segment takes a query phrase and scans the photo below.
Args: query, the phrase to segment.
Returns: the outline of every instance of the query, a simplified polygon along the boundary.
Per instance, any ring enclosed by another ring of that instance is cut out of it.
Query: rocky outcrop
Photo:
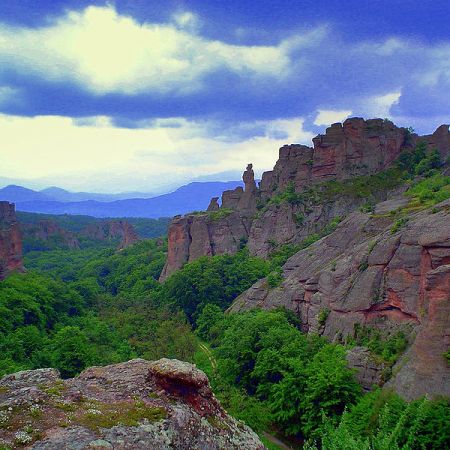
[[[416,398],[426,394],[433,395],[450,394],[450,370],[443,355],[450,346],[450,223],[449,218],[450,200],[436,206],[432,214],[427,210],[411,214],[398,231],[392,228],[394,217],[385,206],[386,214],[376,215],[353,213],[339,225],[336,231],[291,257],[283,267],[283,283],[273,290],[262,279],[236,299],[230,310],[235,312],[257,307],[270,309],[282,306],[295,312],[300,319],[304,331],[321,334],[332,340],[345,341],[347,337],[354,337],[357,326],[375,327],[388,335],[397,330],[404,330],[412,344],[407,354],[393,369],[394,377],[390,382],[406,399]]]
[[[244,189],[240,187],[223,193],[220,209],[216,198],[212,200],[208,212],[214,214],[190,215],[175,218],[169,228],[168,239],[168,260],[161,277],[162,281],[185,263],[202,256],[233,252],[238,249],[240,238],[246,239],[251,254],[266,257],[275,246],[287,243],[299,243],[310,234],[318,232],[335,217],[347,215],[367,202],[377,203],[387,199],[392,193],[393,186],[381,187],[370,199],[343,193],[331,198],[318,198],[324,183],[334,180],[344,182],[356,176],[369,176],[391,167],[401,152],[411,150],[421,138],[432,148],[438,148],[444,161],[450,153],[450,133],[447,125],[442,125],[431,135],[420,137],[403,128],[396,127],[392,122],[380,119],[364,120],[360,118],[346,119],[343,124],[337,123],[328,128],[325,133],[313,139],[314,148],[296,144],[283,146],[279,152],[279,158],[273,170],[263,174],[259,187],[255,184],[252,164],[248,166],[243,175]],[[276,197],[285,192],[289,186],[296,194],[303,194],[298,202],[275,202]],[[211,216],[215,221],[214,228],[221,231],[217,233],[211,232]]]
[[[15,205],[4,201],[0,201],[0,280],[4,279],[8,274],[14,271],[23,271],[22,248],[22,238],[19,224],[16,218],[15,211]]]
[[[123,249],[139,241],[140,239],[134,227],[128,222],[124,220],[112,220],[110,221],[94,223],[89,225],[81,231],[81,235],[97,240],[104,241],[109,241],[120,240],[119,249]]]
[[[219,254],[231,254],[237,252],[243,241],[247,238],[251,221],[248,217],[243,216],[236,211],[222,209],[217,212],[174,217],[170,225],[168,235],[168,251],[167,260],[159,280],[164,280],[175,271],[179,269],[186,263],[191,262],[202,256],[211,256]]]
[[[35,224],[21,224],[21,227],[24,238],[29,238],[38,239],[46,242],[51,241],[57,242],[60,245],[72,249],[80,249],[80,244],[75,234],[62,228],[58,224],[51,220],[42,220]]]
[[[375,386],[380,386],[385,382],[384,375],[387,366],[381,362],[376,360],[369,350],[365,347],[355,346],[347,352],[346,357],[348,367],[355,371],[355,378],[365,391],[370,391]]]
[[[16,448],[26,447],[38,450],[87,449],[145,449],[164,450],[169,448],[184,449],[264,449],[257,435],[250,429],[227,414],[213,395],[206,375],[193,365],[175,360],[164,359],[154,362],[137,359],[128,362],[104,367],[91,367],[74,379],[61,380],[57,371],[53,369],[42,369],[20,372],[4,377],[0,382],[0,446]]]

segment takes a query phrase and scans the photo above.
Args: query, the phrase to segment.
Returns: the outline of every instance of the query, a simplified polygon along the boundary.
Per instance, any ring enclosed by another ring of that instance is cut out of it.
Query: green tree
[[[56,334],[52,342],[53,352],[53,360],[55,367],[60,370],[62,377],[66,378],[75,376],[90,364],[93,356],[86,337],[78,327],[70,326],[66,326],[59,330]]]

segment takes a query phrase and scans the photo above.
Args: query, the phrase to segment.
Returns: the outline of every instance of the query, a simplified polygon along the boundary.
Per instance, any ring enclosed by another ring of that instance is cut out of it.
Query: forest
[[[278,448],[265,438],[264,433],[274,434],[296,448],[353,449],[442,449],[450,446],[450,407],[448,399],[429,400],[425,398],[407,403],[392,391],[376,389],[365,394],[346,365],[345,351],[361,341],[379,356],[392,364],[404,349],[406,343],[400,334],[385,341],[366,330],[346,342],[330,343],[320,336],[303,334],[295,315],[282,309],[271,311],[256,310],[234,314],[224,313],[235,297],[266,275],[269,282],[276,284],[282,264],[300,247],[285,245],[273,252],[268,260],[250,256],[244,241],[238,254],[199,258],[175,273],[162,285],[157,281],[166,259],[167,243],[161,239],[147,239],[119,252],[111,242],[75,250],[28,251],[25,255],[26,274],[14,274],[0,284],[0,375],[27,369],[56,366],[65,378],[75,376],[86,367],[114,363],[139,357],[151,360],[166,357],[194,362],[208,374],[215,393],[230,414],[250,425],[259,434],[268,448]],[[301,248],[310,245],[318,237],[302,243]],[[337,221],[325,232],[331,232]]]

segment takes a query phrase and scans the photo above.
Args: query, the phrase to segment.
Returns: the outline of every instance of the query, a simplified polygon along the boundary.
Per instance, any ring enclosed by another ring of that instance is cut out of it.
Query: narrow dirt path
[[[199,343],[200,348],[205,352],[211,364],[211,366],[214,372],[217,370],[217,362],[214,356],[208,347],[202,343]]]
[[[289,446],[274,436],[266,432],[263,432],[264,437],[274,444],[278,446],[280,448],[284,450],[293,450],[292,447]]]

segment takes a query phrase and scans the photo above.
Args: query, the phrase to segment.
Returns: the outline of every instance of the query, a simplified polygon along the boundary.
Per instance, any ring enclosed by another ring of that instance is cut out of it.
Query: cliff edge
[[[214,397],[205,374],[191,364],[176,360],[162,359],[153,363],[139,358],[128,362],[102,367],[91,367],[72,379],[62,380],[56,369],[42,369],[20,372],[5,376],[0,382],[0,446],[41,450],[84,449],[146,449],[161,450],[170,448],[185,449],[237,449],[261,450],[265,448],[255,433],[245,425],[229,416]]]

